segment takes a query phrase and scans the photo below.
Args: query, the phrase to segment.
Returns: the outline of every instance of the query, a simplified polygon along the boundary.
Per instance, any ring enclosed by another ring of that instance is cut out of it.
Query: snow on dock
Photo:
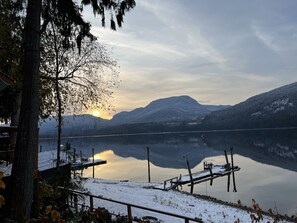
[[[191,193],[193,193],[193,188],[195,184],[198,184],[206,181],[210,181],[211,186],[214,179],[219,177],[228,176],[228,185],[227,190],[229,193],[230,183],[230,176],[232,173],[233,181],[233,191],[236,192],[235,176],[234,172],[241,170],[238,166],[234,166],[233,155],[233,148],[231,148],[231,165],[229,162],[226,150],[225,151],[226,164],[222,165],[215,165],[212,163],[204,162],[204,169],[205,170],[193,173],[192,174],[189,163],[187,159],[186,160],[187,165],[189,174],[187,175],[180,175],[179,177],[175,177],[167,180],[165,180],[163,185],[156,186],[155,189],[169,190],[172,189],[178,189],[178,187],[183,185],[186,184],[190,184],[187,186],[191,186]]]
[[[106,160],[96,159],[93,162],[93,159],[87,158],[76,158],[75,161],[69,157],[69,155],[63,151],[61,151],[60,154],[60,166],[62,166],[71,163],[71,169],[76,170],[80,170],[91,166],[105,164],[108,162]],[[56,167],[57,157],[57,151],[55,150],[52,150],[48,151],[43,151],[38,153],[38,171],[42,171],[54,168]],[[11,174],[12,164],[13,163],[7,163],[3,161],[0,165],[0,171],[4,171],[4,176],[8,176]]]

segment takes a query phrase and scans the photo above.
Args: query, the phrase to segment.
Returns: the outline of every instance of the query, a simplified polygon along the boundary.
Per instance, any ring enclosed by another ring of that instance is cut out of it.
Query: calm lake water
[[[208,195],[222,200],[237,203],[238,199],[245,205],[250,206],[253,197],[265,211],[271,208],[281,213],[286,213],[290,215],[297,214],[297,130],[267,130],[261,131],[215,132],[141,135],[117,136],[104,137],[100,136],[67,138],[63,139],[64,146],[67,141],[78,151],[82,151],[85,156],[92,157],[92,148],[95,149],[96,158],[107,159],[107,164],[95,167],[95,177],[99,178],[123,180],[140,181],[144,182],[148,181],[147,170],[147,146],[150,150],[151,182],[164,182],[164,180],[188,173],[185,158],[189,161],[192,172],[203,170],[203,162],[207,161],[216,164],[225,164],[224,149],[230,154],[230,147],[233,147],[235,165],[239,166],[241,170],[235,173],[235,178],[237,193],[233,192],[233,184],[231,176],[230,192],[227,192],[227,176],[215,179],[212,186],[207,182],[195,185],[193,193]],[[56,141],[52,139],[40,139],[40,144],[44,150],[54,149]],[[84,170],[84,176],[92,177],[92,167]],[[183,190],[189,190],[188,186],[184,185]]]

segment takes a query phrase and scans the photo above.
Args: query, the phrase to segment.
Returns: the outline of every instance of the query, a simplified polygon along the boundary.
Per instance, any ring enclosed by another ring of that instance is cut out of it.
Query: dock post
[[[150,169],[150,158],[149,147],[147,147],[147,154],[148,168],[148,182],[150,183],[151,182]]]
[[[92,148],[92,152],[93,164],[93,178],[95,178],[95,168],[94,165],[95,167],[94,160],[94,148]]]
[[[233,184],[233,192],[237,192],[235,180],[234,166],[233,155],[233,147],[230,147],[231,155],[231,166],[232,170]]]
[[[227,151],[225,149],[224,151],[226,162],[227,166],[229,163],[228,156],[227,155]]]
[[[188,159],[186,157],[186,162],[189,174],[191,183],[191,189],[190,193],[193,194],[194,183],[191,171]]]

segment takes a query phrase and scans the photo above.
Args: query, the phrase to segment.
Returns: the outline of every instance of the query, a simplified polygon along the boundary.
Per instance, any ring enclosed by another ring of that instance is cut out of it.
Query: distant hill
[[[121,124],[144,123],[160,122],[171,121],[194,120],[201,118],[213,111],[220,110],[229,106],[202,105],[192,98],[188,96],[176,96],[174,97],[164,98],[153,101],[143,108],[138,108],[129,112],[121,112],[115,115],[109,124],[116,125]]]
[[[202,105],[192,98],[188,96],[175,96],[156,100],[150,103],[145,108],[137,108],[129,112],[121,112],[115,115],[112,120],[107,120],[88,115],[64,116],[63,123],[63,128],[62,135],[66,136],[81,135],[103,134],[139,132],[147,132],[164,131],[176,128],[179,123],[195,122],[196,124],[206,115],[212,112],[229,107],[224,105]],[[57,133],[57,120],[53,119],[47,119],[41,122],[40,127],[40,135],[44,137],[55,137]],[[185,130],[187,127],[183,127]]]
[[[284,127],[297,127],[297,82],[290,84],[265,93],[260,94],[250,98],[243,102],[220,111],[215,111],[205,117],[205,118],[202,122],[201,128],[206,129],[218,129],[261,128]]]
[[[75,115],[63,116],[62,135],[79,135],[84,133],[89,134],[97,133],[96,132],[97,129],[104,126],[108,123],[108,120],[103,119],[89,115],[85,115],[87,114],[83,115]],[[57,120],[54,118],[47,118],[47,119],[40,121],[39,128],[39,134],[42,136],[52,137],[56,137],[57,133]]]
[[[112,120],[106,120],[91,116],[92,115],[68,116],[64,117],[64,123],[62,135],[66,136],[105,134],[119,134],[159,132],[168,132],[205,130],[232,129],[276,128],[283,127],[297,127],[297,82],[252,97],[241,103],[231,106],[201,105],[195,100],[188,96],[181,96],[159,99],[152,102],[145,107],[136,109],[129,112],[121,112],[115,115]],[[48,120],[40,125],[40,136],[56,136],[57,128],[57,122],[54,120]]]

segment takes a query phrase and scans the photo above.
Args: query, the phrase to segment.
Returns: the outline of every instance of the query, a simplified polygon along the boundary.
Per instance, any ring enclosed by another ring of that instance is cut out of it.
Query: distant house
[[[5,88],[13,84],[13,80],[8,77],[2,72],[0,70],[0,91],[4,90]]]

